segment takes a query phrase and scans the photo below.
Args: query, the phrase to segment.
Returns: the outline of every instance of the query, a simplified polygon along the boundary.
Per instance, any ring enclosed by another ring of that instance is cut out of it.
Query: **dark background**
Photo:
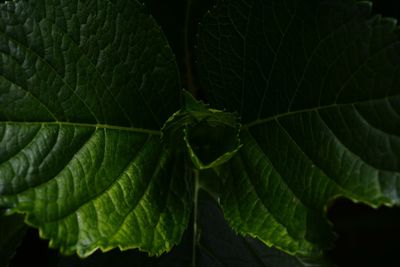
[[[338,236],[335,248],[325,255],[340,267],[374,266],[395,267],[400,267],[400,208],[394,208],[382,207],[378,209],[374,209],[361,204],[356,204],[344,199],[339,199],[328,209],[328,217],[332,221],[334,229]],[[186,73],[185,68],[187,61],[185,55],[184,28],[186,4],[186,0],[142,0],[146,3],[150,13],[154,16],[163,29],[177,58],[182,73]],[[30,266],[57,266],[61,257],[56,250],[48,249],[48,241],[39,239],[37,230],[29,229],[11,264],[11,267],[26,266],[27,259]],[[214,0],[198,0],[193,3],[189,28],[190,32],[188,45],[190,66],[194,63],[193,52],[198,23],[203,14],[214,5]],[[381,14],[400,19],[400,0],[374,0],[374,13]],[[184,88],[188,85],[186,75],[182,75]],[[195,70],[192,78],[197,85]]]

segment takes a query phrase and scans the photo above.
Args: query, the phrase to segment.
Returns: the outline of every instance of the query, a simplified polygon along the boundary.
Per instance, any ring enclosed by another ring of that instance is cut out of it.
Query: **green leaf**
[[[399,204],[400,158],[400,32],[395,20],[371,15],[371,5],[370,1],[330,0],[233,0],[221,2],[203,21],[198,47],[198,61],[203,85],[206,89],[212,106],[239,112],[244,125],[240,137],[244,146],[221,173],[225,181],[220,188],[221,202],[226,218],[235,231],[261,239],[266,244],[275,246],[292,254],[316,255],[332,244],[333,235],[325,214],[327,204],[339,195],[374,206]]]
[[[236,115],[231,113],[225,112],[219,110],[211,109],[206,105],[201,102],[194,99],[190,93],[183,91],[183,100],[184,106],[177,112],[167,120],[162,130],[162,138],[166,146],[186,146],[189,156],[195,168],[199,170],[203,170],[211,168],[215,168],[225,163],[237,153],[241,146],[239,137],[240,125],[237,121],[238,119]],[[184,139],[184,144],[181,143]]]
[[[23,218],[19,215],[5,216],[0,210],[0,266],[7,267],[10,259],[14,256],[15,252],[26,232],[27,228],[24,223]]]
[[[75,1],[67,0],[32,0],[7,2],[0,7],[0,206],[27,214],[27,223],[39,228],[41,237],[50,239],[50,246],[59,248],[62,253],[70,254],[76,252],[81,256],[87,256],[98,248],[102,250],[137,248],[157,256],[179,242],[189,219],[190,205],[189,171],[185,169],[184,156],[179,150],[163,149],[159,130],[169,116],[179,108],[180,85],[175,60],[165,39],[153,19],[142,11],[142,5],[132,0]]]
[[[332,266],[320,259],[302,258],[290,256],[273,248],[269,248],[257,240],[248,237],[246,238],[236,235],[227,224],[218,205],[205,191],[201,191],[199,195],[199,221],[197,222],[199,230],[199,237],[195,245],[197,252],[197,259],[194,266],[201,267],[214,267],[218,266],[241,267],[241,266],[252,267],[268,266],[269,267],[300,267],[323,266]],[[186,267],[191,266],[192,260],[192,251],[193,241],[191,232],[192,230],[190,226],[185,234],[181,244],[176,247],[169,253],[157,258],[149,257],[140,252],[131,250],[125,252],[113,251],[105,253],[97,253],[84,260],[82,260],[75,256],[62,259],[57,267],[110,267],[108,266],[123,267],[128,265],[134,267]]]
[[[247,236],[243,237],[235,233],[226,222],[219,206],[205,191],[201,190],[199,194],[199,220],[198,224],[200,225],[198,241],[197,240],[198,259],[197,263],[199,267],[214,266],[221,266],[238,267],[242,266],[251,267],[267,266],[274,267],[295,267],[318,266],[332,266],[320,258],[306,258],[290,256],[274,248],[269,248],[259,241]]]

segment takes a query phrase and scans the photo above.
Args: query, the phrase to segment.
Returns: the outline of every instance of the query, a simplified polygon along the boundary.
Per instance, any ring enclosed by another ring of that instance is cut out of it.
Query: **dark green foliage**
[[[18,0],[0,4],[0,207],[11,213],[24,213],[28,224],[39,229],[41,237],[50,240],[50,247],[59,249],[61,253],[87,257],[98,249],[104,252],[117,248],[130,251],[121,254],[115,251],[105,254],[98,253],[84,261],[69,257],[60,262],[60,266],[106,266],[131,262],[141,266],[330,266],[322,259],[324,251],[334,244],[334,235],[326,216],[327,206],[339,196],[374,207],[399,205],[400,182],[400,32],[395,20],[374,15],[369,1],[343,0],[239,0],[221,1],[202,19],[197,40],[195,67],[193,57],[195,7],[204,7],[198,0],[175,8],[187,13],[174,19],[183,23],[174,33],[168,24],[161,23],[170,39],[169,44],[162,31],[143,5],[133,0],[27,0]],[[15,249],[24,227],[20,219],[7,235],[1,235],[0,244],[16,233],[0,258],[4,265]],[[1,231],[6,231],[14,217],[0,217]],[[172,252],[159,258],[150,258],[137,250],[159,256],[175,247]],[[171,21],[171,16],[155,13],[159,22]],[[149,10],[153,10],[156,2],[148,0]],[[169,45],[175,49],[178,62]],[[191,94],[205,102],[197,101]]]

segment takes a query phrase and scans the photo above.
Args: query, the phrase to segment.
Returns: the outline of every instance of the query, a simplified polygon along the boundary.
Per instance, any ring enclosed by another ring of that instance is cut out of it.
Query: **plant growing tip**
[[[239,135],[240,133],[240,124],[238,121],[238,117],[234,114],[210,108],[209,106],[197,100],[188,92],[184,90],[182,93],[183,105],[182,109],[172,115],[167,121],[162,129],[162,139],[164,143],[170,145],[174,143],[179,150],[183,142],[187,150],[187,153],[195,168],[201,170],[216,167],[225,163],[236,154],[241,147]]]

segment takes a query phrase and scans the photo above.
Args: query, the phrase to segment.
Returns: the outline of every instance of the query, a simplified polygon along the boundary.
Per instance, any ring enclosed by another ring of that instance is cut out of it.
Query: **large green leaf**
[[[371,15],[371,3],[367,1],[341,0],[223,0],[204,20],[199,39],[198,59],[202,82],[213,106],[240,112],[244,125],[241,136],[243,147],[224,169],[224,183],[220,190],[221,202],[226,218],[237,232],[259,238],[266,243],[280,248],[292,254],[318,254],[322,249],[330,246],[333,238],[325,214],[327,203],[339,195],[374,206],[399,204],[400,178],[400,32],[394,20]]]
[[[182,151],[165,149],[161,143],[159,130],[168,117],[179,108],[179,76],[174,58],[165,39],[153,19],[142,11],[142,5],[132,0],[75,1],[67,0],[32,0],[7,2],[0,7],[0,206],[26,213],[28,223],[39,228],[41,236],[50,240],[50,245],[68,254],[76,251],[81,256],[86,256],[98,248],[108,250],[114,247],[126,248],[138,248],[151,254],[160,254],[179,242],[188,222],[190,206],[190,190]]]
[[[24,223],[23,218],[19,215],[5,216],[0,210],[0,266],[4,266],[4,267],[8,266],[9,260],[14,256],[15,252],[26,232],[27,227]]]

